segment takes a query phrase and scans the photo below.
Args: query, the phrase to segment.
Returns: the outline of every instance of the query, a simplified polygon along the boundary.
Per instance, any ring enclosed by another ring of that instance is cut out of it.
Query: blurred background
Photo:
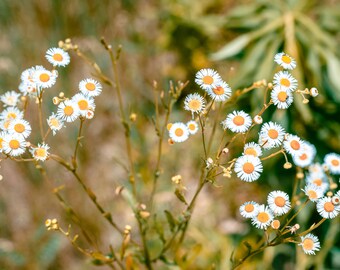
[[[151,119],[154,112],[152,83],[157,80],[160,89],[168,89],[169,81],[189,81],[170,121],[187,121],[191,117],[182,110],[183,96],[199,89],[194,83],[194,75],[200,68],[215,68],[234,90],[251,85],[254,81],[264,79],[271,81],[276,70],[273,59],[277,52],[285,51],[297,60],[298,66],[292,73],[298,80],[300,89],[316,87],[321,94],[306,105],[302,104],[302,97],[296,96],[296,102],[286,111],[268,110],[263,119],[280,122],[287,130],[314,144],[318,150],[318,160],[322,163],[323,156],[330,152],[340,152],[340,51],[340,3],[335,0],[314,1],[302,0],[207,1],[203,0],[111,0],[91,1],[31,0],[27,1],[1,0],[0,5],[0,92],[18,89],[21,71],[35,65],[41,65],[50,68],[44,56],[48,48],[57,46],[59,40],[70,38],[88,55],[97,62],[106,74],[111,75],[110,62],[100,42],[102,36],[115,47],[120,44],[124,47],[118,66],[128,113],[135,112],[137,116],[133,136],[136,165],[142,181],[140,187],[147,194],[155,163],[156,154],[153,147],[157,141]],[[89,230],[99,249],[108,253],[108,244],[117,245],[120,241],[103,220],[72,176],[52,162],[44,163],[51,178],[47,182],[33,165],[15,163],[8,160],[1,162],[0,203],[0,269],[96,269],[92,262],[74,249],[62,236],[45,230],[44,221],[48,218],[57,217],[65,228],[73,222],[53,194],[53,188],[62,185],[66,187],[60,192],[67,203],[76,209],[83,226]],[[246,199],[263,203],[269,191],[276,189],[291,191],[295,170],[283,170],[284,158],[278,157],[265,163],[263,176],[255,184],[244,183],[235,178],[218,180],[219,188],[210,186],[204,190],[197,206],[200,210],[194,215],[189,237],[192,242],[205,243],[200,248],[198,259],[185,269],[207,269],[213,264],[219,269],[224,269],[232,250],[242,238],[252,234],[248,241],[257,241],[258,232],[239,216],[238,208]],[[104,87],[103,94],[96,99],[95,119],[86,123],[80,158],[80,171],[103,205],[117,216],[123,226],[133,221],[125,202],[114,192],[116,187],[127,181],[123,164],[127,164],[118,107],[111,89]],[[202,154],[199,135],[185,143],[170,147],[165,142],[162,169],[156,204],[159,209],[178,209],[177,214],[183,209],[174,196],[170,177],[180,173],[188,189],[187,196],[191,196],[196,186]],[[262,260],[252,265],[246,265],[245,269],[294,269],[297,259],[308,269],[340,269],[340,243],[338,230],[331,246],[316,259],[308,256],[308,262],[292,244],[267,251]],[[77,90],[79,81],[92,76],[90,68],[71,52],[71,65],[60,70],[58,82],[45,96],[46,118],[55,108],[50,99],[61,91],[71,97]],[[71,156],[77,133],[77,124],[72,124],[49,140],[48,144],[64,157]],[[241,108],[250,113],[258,112],[264,92],[254,91],[226,109],[226,114],[235,108]],[[300,221],[306,228],[318,219],[314,209],[310,207]],[[316,231],[322,244],[329,235],[330,221]],[[27,116],[33,127],[36,120],[34,105]],[[230,152],[238,156],[241,151],[237,147]],[[82,234],[75,225],[73,231]],[[38,139],[31,135],[32,142]],[[157,250],[157,240],[153,244]],[[163,265],[158,269],[168,269]]]

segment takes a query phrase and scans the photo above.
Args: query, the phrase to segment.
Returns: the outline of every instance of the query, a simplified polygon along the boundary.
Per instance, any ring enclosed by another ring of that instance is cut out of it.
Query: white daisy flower
[[[63,67],[69,64],[70,62],[70,57],[68,53],[62,49],[60,48],[51,48],[49,49],[48,49],[45,56],[48,61],[54,66],[61,66]]]
[[[331,174],[339,175],[340,173],[340,155],[335,153],[328,153],[324,158],[324,164],[326,164]]]
[[[33,76],[34,83],[36,83],[38,87],[45,88],[49,88],[53,86],[56,82],[57,74],[57,72],[52,72],[48,70],[44,69],[40,69],[34,72],[34,78]]]
[[[272,212],[268,207],[268,206],[263,205],[259,205],[255,216],[252,219],[252,224],[257,228],[262,229],[266,229],[271,223],[274,218],[274,216]]]
[[[8,107],[0,113],[0,119],[4,120],[8,120],[21,119],[23,118],[23,112],[18,109],[19,108],[13,107]]]
[[[47,144],[43,143],[42,144],[38,144],[38,146],[36,147],[32,147],[30,150],[30,152],[35,160],[38,161],[45,161],[49,155],[49,153],[48,151],[50,147]]]
[[[332,202],[332,198],[330,197],[322,197],[317,201],[316,206],[318,212],[323,218],[330,219],[334,218],[337,216],[338,216],[340,209],[333,204]]]
[[[50,129],[52,130],[53,134],[54,135],[55,135],[57,131],[61,129],[64,125],[64,121],[58,117],[55,113],[51,113],[53,114],[47,119],[47,123],[48,123]]]
[[[89,78],[81,81],[80,81],[79,85],[79,89],[84,95],[92,97],[99,96],[102,91],[102,85],[97,81],[93,79]]]
[[[25,70],[21,73],[21,81],[25,83],[34,83],[34,75],[36,71],[40,70],[44,70],[46,69],[42,66],[40,65],[36,65],[38,66],[34,66]]]
[[[11,134],[20,135],[26,138],[31,134],[31,130],[32,130],[30,125],[29,122],[23,119],[15,119],[10,122],[8,129],[8,133]]]
[[[326,175],[314,174],[308,174],[306,177],[306,183],[309,184],[313,184],[321,188],[322,191],[322,195],[327,191],[329,187],[329,183],[327,180],[327,179]]]
[[[269,122],[263,124],[260,131],[260,143],[263,148],[268,149],[276,147],[281,145],[284,138],[285,132],[284,128],[280,125],[274,122]]]
[[[8,132],[9,127],[10,123],[14,120],[8,119],[10,120],[4,119],[6,120],[1,120],[0,123],[0,129],[6,132],[7,134]]]
[[[197,93],[195,93],[187,95],[184,101],[184,109],[188,111],[191,111],[193,117],[194,112],[195,113],[200,114],[205,108],[205,101],[203,97]]]
[[[304,192],[312,202],[316,202],[319,199],[324,195],[324,193],[321,187],[316,185],[312,183],[308,183],[302,191],[304,191]]]
[[[72,122],[76,120],[79,116],[80,114],[79,109],[77,105],[74,101],[70,100],[65,100],[58,105],[57,116],[58,118],[63,120],[67,122]]]
[[[302,154],[293,156],[293,160],[294,164],[302,168],[306,168],[307,167],[311,164],[314,159],[316,154],[316,150],[315,146],[310,143],[306,141],[304,141],[303,148],[301,153]]]
[[[232,91],[228,84],[225,82],[221,80],[221,81],[217,83],[212,87],[207,89],[207,92],[210,97],[214,100],[217,101],[221,101],[221,102],[225,101],[230,98]]]
[[[1,100],[4,104],[4,106],[12,106],[12,107],[16,106],[19,100],[20,94],[14,91],[6,91],[0,98]]]
[[[286,138],[283,143],[283,146],[286,151],[293,156],[297,155],[299,156],[303,153],[304,143],[298,136],[290,134],[289,133],[286,137]]]
[[[320,247],[320,243],[318,237],[310,233],[306,234],[308,235],[302,236],[301,237],[301,243],[297,244],[300,246],[302,246],[304,253],[310,255],[315,255],[315,251],[319,251],[321,246]]]
[[[287,109],[293,102],[293,95],[289,89],[278,86],[275,86],[273,90],[271,92],[271,98],[275,106],[277,106],[278,109]]]
[[[256,216],[258,210],[259,204],[255,202],[251,201],[249,201],[242,204],[239,209],[240,210],[240,214],[245,218],[252,218]]]
[[[234,170],[237,174],[238,177],[242,180],[248,182],[252,182],[256,180],[260,177],[262,170],[263,172],[263,167],[260,159],[251,155],[244,155],[236,159]]]
[[[36,84],[32,82],[21,82],[18,88],[19,88],[20,92],[25,96],[27,96],[28,95],[32,97],[36,97],[38,92],[37,89]]]
[[[259,144],[258,144],[254,142],[249,142],[251,143],[246,143],[243,150],[243,155],[251,155],[255,157],[259,157],[262,156],[262,150]]]
[[[232,132],[241,133],[242,133],[248,130],[252,123],[252,119],[251,118],[248,114],[243,111],[233,111],[232,113],[228,114],[226,119],[220,123],[222,124],[224,130],[229,128]]]
[[[297,86],[297,81],[289,72],[285,71],[278,71],[274,76],[273,84],[276,86],[280,87],[284,89],[287,89],[292,92],[296,90]]]
[[[6,134],[3,139],[2,145],[3,147],[3,152],[13,157],[18,156],[24,153],[25,152],[27,143],[26,142],[23,136],[10,134]]]
[[[196,75],[195,82],[203,89],[207,90],[214,87],[221,81],[221,77],[220,76],[215,70],[211,69],[202,69],[196,73]]]
[[[0,134],[0,154],[2,152],[3,148],[3,144],[5,136],[9,134],[6,132],[1,131]]]
[[[282,191],[273,191],[269,193],[268,196],[267,200],[269,208],[271,209],[275,216],[280,216],[285,214],[290,210],[291,206],[288,194]]]
[[[197,122],[192,120],[192,121],[187,122],[186,125],[188,129],[188,130],[191,135],[196,134],[199,128],[198,124],[197,123]]]
[[[274,61],[278,64],[285,69],[293,70],[296,66],[296,61],[290,56],[283,52],[279,53],[277,53],[274,57]]]
[[[95,107],[95,103],[93,98],[89,96],[86,96],[80,92],[72,97],[72,101],[77,105],[81,116],[86,116],[88,110],[94,111]]]
[[[319,163],[314,163],[312,164],[308,167],[309,173],[313,174],[317,174],[322,176],[325,175],[325,172],[321,164]]]
[[[173,123],[169,131],[169,135],[172,141],[175,142],[183,142],[188,139],[189,135],[189,131],[187,127],[184,123],[178,122],[177,123]]]

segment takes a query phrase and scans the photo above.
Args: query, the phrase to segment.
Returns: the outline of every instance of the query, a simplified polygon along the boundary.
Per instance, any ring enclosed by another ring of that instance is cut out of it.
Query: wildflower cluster
[[[266,86],[266,90],[263,107],[260,112],[253,116],[242,110],[237,110],[227,113],[226,118],[220,122],[224,133],[216,158],[206,157],[205,165],[208,171],[209,180],[213,179],[209,173],[214,169],[215,176],[222,174],[229,179],[234,171],[239,180],[247,182],[252,182],[259,179],[264,169],[263,162],[279,154],[283,155],[285,159],[284,169],[290,169],[292,164],[289,160],[289,156],[298,169],[298,179],[305,179],[305,187],[295,191],[291,198],[286,192],[279,190],[269,192],[267,199],[267,205],[248,200],[240,206],[240,213],[243,217],[251,219],[251,223],[258,229],[274,231],[274,237],[268,242],[268,246],[283,243],[282,236],[289,232],[295,233],[300,227],[299,223],[293,226],[289,225],[303,207],[310,201],[315,203],[317,212],[321,215],[320,225],[325,219],[332,219],[339,215],[340,210],[339,201],[340,191],[334,191],[338,188],[332,177],[340,174],[340,155],[333,153],[326,154],[322,165],[316,162],[317,152],[314,145],[295,134],[287,133],[285,128],[279,123],[273,121],[263,122],[262,116],[269,106],[273,105],[280,110],[284,110],[290,107],[294,100],[294,94],[302,94],[304,104],[309,103],[305,95],[315,97],[319,94],[316,88],[298,90],[298,81],[288,72],[296,67],[296,61],[290,56],[285,53],[279,53],[274,56],[274,61],[283,68],[274,75],[272,82],[268,83],[262,81],[254,83],[252,87],[245,89],[244,93],[260,86]],[[229,99],[234,97],[228,84],[222,80],[221,76],[214,69],[203,69],[197,72],[195,82],[203,89],[204,94],[195,93],[187,95],[184,102],[184,109],[191,112],[193,118],[197,114],[202,133],[202,138],[204,141],[204,129],[209,112],[214,109],[214,103],[219,102],[226,106]],[[296,243],[301,246],[306,254],[313,254],[320,249],[320,243],[317,237],[309,232],[315,227],[313,227],[293,237],[288,237],[286,241]],[[188,128],[182,123],[177,123],[172,125],[169,131],[170,139],[175,142],[183,142],[189,138]],[[238,157],[232,158],[227,147],[239,136],[243,136],[244,140],[243,153]],[[259,125],[258,140],[247,142],[248,136],[253,127]],[[227,135],[227,131],[234,133],[233,137],[223,145],[223,140]],[[222,154],[230,160],[225,163],[222,162]],[[292,214],[297,206],[301,206],[296,214]],[[270,100],[267,102],[267,94],[270,90]],[[244,94],[242,92],[238,92],[234,95]],[[208,96],[210,101],[205,101]],[[301,200],[306,200],[302,205]],[[230,165],[226,168],[224,164]],[[220,174],[218,168],[222,170]]]
[[[51,130],[54,136],[61,128],[65,126],[65,122],[72,122],[79,118],[84,119],[91,119],[94,115],[95,106],[94,97],[98,96],[102,90],[101,84],[95,80],[90,78],[82,80],[79,84],[79,92],[70,98],[66,98],[63,92],[60,92],[58,97],[53,98],[53,104],[58,106],[57,111],[52,113],[46,120],[49,128],[47,132],[43,135],[42,109],[43,93],[56,84],[58,76],[57,67],[64,67],[70,63],[70,57],[68,53],[60,48],[51,48],[47,50],[45,57],[53,66],[51,71],[40,65],[34,66],[22,71],[20,84],[18,88],[20,92],[12,91],[5,92],[0,98],[4,108],[0,115],[1,123],[0,142],[0,151],[10,158],[17,158],[24,154],[28,149],[35,161],[45,161],[49,156],[49,152],[50,146],[45,142]],[[41,136],[43,141],[36,144],[27,141],[32,132],[31,124],[25,118],[25,114],[30,100],[34,100],[39,106],[40,128]]]

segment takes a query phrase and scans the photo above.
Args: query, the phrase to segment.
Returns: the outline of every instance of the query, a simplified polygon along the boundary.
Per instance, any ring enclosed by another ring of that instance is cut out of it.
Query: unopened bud
[[[133,113],[131,113],[129,119],[130,117],[130,121],[135,122],[137,118],[137,114]]]
[[[64,92],[60,92],[59,94],[59,98],[64,98],[65,94],[64,96]]]
[[[54,105],[58,105],[60,103],[60,99],[57,97],[53,97],[52,101]]]
[[[310,89],[310,95],[313,97],[319,96],[317,95],[319,94],[317,88],[314,87]]]
[[[258,124],[262,124],[263,120],[261,116],[257,115],[253,118],[254,123]]]
[[[286,169],[290,169],[292,166],[293,165],[289,162],[286,162],[283,167]]]
[[[271,226],[273,229],[277,229],[276,230],[280,228],[280,221],[278,220],[274,220],[271,222]]]
[[[303,101],[303,104],[308,104],[309,102],[309,100],[307,99],[303,99],[302,103]]]

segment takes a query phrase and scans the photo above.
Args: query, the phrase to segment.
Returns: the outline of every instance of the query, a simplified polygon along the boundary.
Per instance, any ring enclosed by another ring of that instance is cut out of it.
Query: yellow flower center
[[[74,113],[74,108],[73,110],[72,106],[66,106],[64,109],[64,113],[65,115],[70,116]]]
[[[238,126],[239,126],[243,125],[245,121],[244,117],[243,117],[239,115],[235,116],[233,119],[233,123]]]
[[[59,53],[55,53],[53,56],[53,59],[56,61],[61,62],[63,60],[63,56]]]
[[[14,129],[17,133],[21,133],[25,131],[25,126],[23,124],[19,123],[14,126]]]
[[[300,143],[296,140],[292,140],[290,143],[291,148],[295,150],[299,150],[300,148]]]
[[[268,135],[271,139],[275,139],[278,138],[278,134],[279,135],[277,130],[273,129],[269,129],[268,131]]]
[[[291,58],[289,56],[283,55],[281,58],[281,59],[284,63],[289,64],[291,63]]]
[[[270,218],[268,214],[269,213],[264,212],[260,212],[257,216],[258,221],[262,223],[264,223],[268,222]]]
[[[2,145],[3,141],[3,138],[0,138],[0,149],[4,148],[3,147]]]
[[[217,87],[213,89],[213,92],[217,95],[223,95],[224,93],[224,88],[220,86],[217,86]]]
[[[190,100],[188,104],[189,108],[194,111],[200,110],[201,108],[201,101],[200,101],[196,99],[192,99],[194,100]]]
[[[252,155],[256,157],[257,157],[257,153],[255,149],[250,147],[251,148],[247,148],[245,151],[245,154],[248,155]]]
[[[300,155],[299,159],[300,157],[300,160],[306,160],[308,156],[306,155],[308,154],[302,153],[304,154]]]
[[[320,179],[317,179],[313,180],[313,183],[318,186],[321,186],[322,184],[322,180]]]
[[[245,206],[244,210],[249,213],[253,212],[255,208],[253,204],[249,204],[245,205]]]
[[[212,76],[204,76],[203,79],[202,78],[204,84],[206,84],[211,85],[213,82],[214,81]]]
[[[326,202],[324,205],[324,210],[327,212],[333,212],[334,210],[334,205],[330,202]]]
[[[54,127],[58,127],[59,125],[59,120],[56,118],[54,118],[50,120],[50,125]]]
[[[339,166],[340,163],[339,160],[333,159],[331,162],[332,165],[335,166]]]
[[[184,133],[183,129],[179,128],[177,128],[174,133],[175,133],[176,136],[181,137]]]
[[[36,157],[45,157],[46,155],[46,150],[43,148],[36,148],[34,153]]]
[[[279,196],[277,196],[274,201],[275,205],[277,205],[279,207],[283,207],[285,205],[286,201],[283,197]]]
[[[306,250],[312,250],[314,247],[314,241],[310,238],[306,238],[305,240],[304,238],[303,244],[303,248]]]
[[[13,149],[18,149],[20,146],[20,144],[18,140],[11,140],[9,143],[10,148]]]
[[[196,129],[196,125],[191,123],[191,124],[188,125],[188,128],[193,131],[194,130]]]
[[[96,87],[94,83],[90,82],[88,82],[87,84],[86,82],[85,88],[89,91],[94,91]]]
[[[243,166],[243,171],[248,174],[251,174],[255,169],[254,165],[251,163],[250,162],[246,162]]]
[[[317,199],[317,193],[313,190],[309,190],[308,193],[308,197],[311,199]]]
[[[9,119],[15,119],[17,117],[16,113],[12,112],[8,114],[7,117]]]
[[[51,79],[50,78],[49,74],[45,73],[41,73],[43,74],[40,74],[39,78],[41,82],[47,82]]]
[[[283,92],[279,92],[277,97],[280,102],[282,102],[286,101],[287,97],[288,97],[286,92],[282,91]]]
[[[172,123],[168,123],[167,126],[167,127],[168,132],[171,128],[173,124]]]
[[[80,110],[87,110],[88,108],[88,102],[85,100],[82,100],[78,101],[78,106]]]
[[[289,87],[290,86],[290,82],[287,78],[283,78],[280,80],[280,84],[286,87]]]

